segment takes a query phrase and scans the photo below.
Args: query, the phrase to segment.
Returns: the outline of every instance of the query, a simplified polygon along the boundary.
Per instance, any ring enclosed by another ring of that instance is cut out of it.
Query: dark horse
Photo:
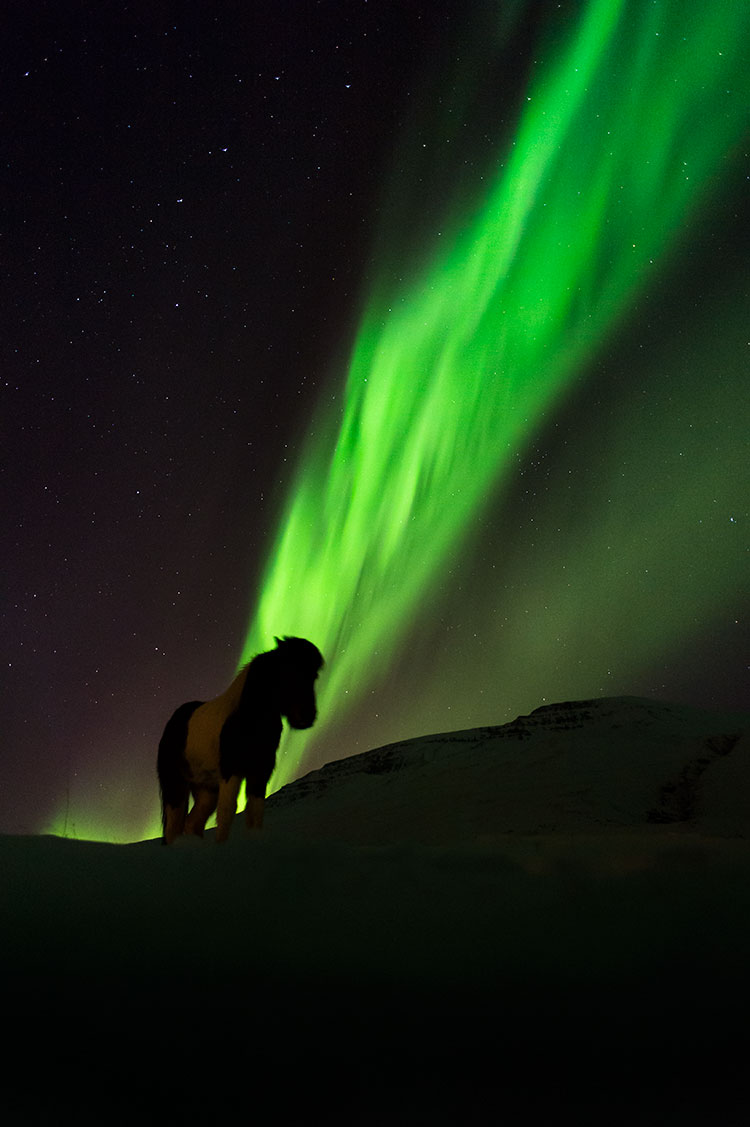
[[[183,833],[202,836],[208,817],[217,810],[217,841],[227,840],[235,812],[241,780],[246,779],[246,821],[249,828],[262,827],[266,786],[275,766],[283,715],[293,729],[311,728],[317,715],[314,683],[324,662],[317,647],[303,638],[287,637],[276,640],[276,649],[257,655],[239,674],[223,694],[208,702],[192,701],[177,709],[166,725],[158,750],[157,767],[162,803],[163,840],[168,844]],[[194,802],[188,815],[188,803],[191,792]]]

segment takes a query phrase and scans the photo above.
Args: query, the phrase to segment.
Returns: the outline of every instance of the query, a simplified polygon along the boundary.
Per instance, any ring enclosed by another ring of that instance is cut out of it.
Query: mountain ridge
[[[750,715],[715,711],[639,697],[606,697],[544,705],[508,723],[411,738],[331,762],[303,776],[268,797],[266,822],[272,832],[292,831],[326,837],[338,834],[352,843],[373,844],[415,839],[432,842],[469,839],[504,833],[579,832],[660,824],[690,826],[708,833],[750,834],[750,818],[738,793],[750,787]],[[363,824],[356,814],[377,807],[379,825]]]

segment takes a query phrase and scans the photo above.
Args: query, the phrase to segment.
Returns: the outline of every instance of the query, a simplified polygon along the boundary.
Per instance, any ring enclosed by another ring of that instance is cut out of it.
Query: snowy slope
[[[594,831],[656,823],[683,823],[708,832],[736,834],[750,831],[750,806],[742,800],[750,779],[750,718],[742,715],[722,715],[640,698],[611,698],[545,706],[507,725],[422,737],[332,763],[287,786],[269,799],[267,824],[274,830],[375,845],[405,840],[439,844],[498,839],[498,835]]]
[[[117,846],[44,838],[0,838],[0,906],[5,966],[4,1007],[13,1042],[4,1059],[11,1123],[49,1123],[63,1111],[84,1122],[120,1123],[235,1114],[251,1120],[268,1099],[276,1117],[343,1123],[497,1123],[511,1116],[538,1123],[568,1112],[580,1123],[743,1122],[750,981],[750,847],[747,826],[749,720],[628,698],[553,705],[505,726],[411,740],[328,765],[271,796],[263,836],[246,838],[239,817],[228,844],[185,840],[169,850],[154,842]]]

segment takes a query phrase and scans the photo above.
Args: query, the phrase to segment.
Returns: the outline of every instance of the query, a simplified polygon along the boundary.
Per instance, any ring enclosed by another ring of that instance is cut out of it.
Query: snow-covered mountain
[[[544,706],[508,724],[417,738],[331,763],[279,790],[268,802],[268,825],[275,832],[296,832],[363,845],[404,841],[437,844],[498,841],[508,834],[577,833],[654,824],[671,824],[723,835],[750,832],[750,805],[744,800],[750,780],[750,718],[745,715],[723,715],[642,698],[609,698]]]
[[[561,1114],[595,1124],[744,1123],[750,991],[750,843],[747,806],[750,793],[750,716],[720,715],[649,700],[618,698],[546,706],[507,725],[415,739],[333,763],[285,787],[269,799],[263,835],[247,838],[239,816],[228,844],[185,839],[168,849],[155,842],[118,846],[41,837],[0,837],[0,906],[5,970],[3,1001],[11,1043],[4,1056],[10,1123],[47,1123],[63,1114],[100,1124],[259,1115],[352,1124],[500,1123],[521,1114],[526,1122],[545,1123]]]

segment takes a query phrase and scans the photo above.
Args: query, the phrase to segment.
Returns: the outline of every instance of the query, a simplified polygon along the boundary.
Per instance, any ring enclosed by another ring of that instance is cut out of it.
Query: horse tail
[[[159,782],[161,802],[163,840],[166,840],[167,806],[178,808],[183,805],[187,805],[189,794],[189,786],[185,753],[189,720],[195,709],[205,702],[199,701],[191,701],[180,706],[168,720],[159,744],[157,756],[157,774]]]

